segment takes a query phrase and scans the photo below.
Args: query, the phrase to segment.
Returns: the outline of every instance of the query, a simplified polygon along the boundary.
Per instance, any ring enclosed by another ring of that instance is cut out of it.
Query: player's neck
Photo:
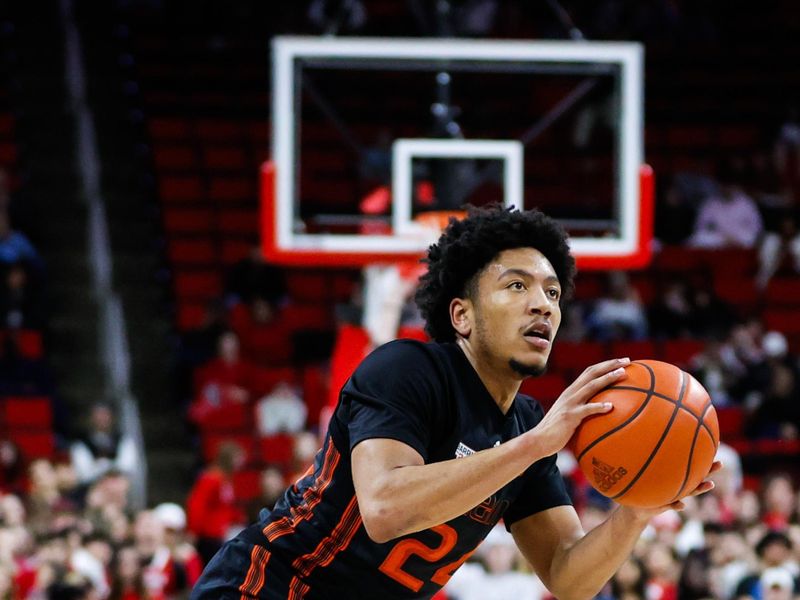
[[[461,349],[482,382],[502,413],[506,414],[511,407],[521,384],[518,375],[510,370],[506,365],[495,365],[489,359],[485,359],[465,338],[459,338],[456,343]]]

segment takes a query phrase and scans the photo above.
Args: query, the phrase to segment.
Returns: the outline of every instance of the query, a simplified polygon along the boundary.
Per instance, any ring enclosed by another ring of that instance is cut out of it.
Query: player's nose
[[[538,287],[533,287],[530,294],[528,296],[528,311],[532,314],[540,314],[548,316],[552,313],[552,306],[545,289]]]

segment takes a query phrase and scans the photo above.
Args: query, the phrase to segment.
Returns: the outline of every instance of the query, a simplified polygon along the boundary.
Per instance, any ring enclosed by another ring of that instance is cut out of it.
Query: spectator
[[[227,300],[230,304],[241,302],[248,304],[255,298],[262,298],[274,305],[282,304],[286,294],[286,284],[284,271],[278,267],[265,262],[260,246],[256,245],[251,248],[249,255],[237,263],[230,269],[226,285]]]
[[[696,217],[696,207],[698,203],[695,199],[690,197],[691,192],[683,178],[675,176],[664,194],[659,196],[659,200],[656,204],[654,221],[655,231],[655,236],[660,243],[667,245],[679,245],[684,243],[692,233],[692,226]]]
[[[635,340],[644,338],[649,330],[644,307],[637,291],[631,284],[626,274],[621,271],[611,271],[607,280],[607,290],[604,296],[597,300],[587,320],[587,330],[590,336],[601,341],[621,339],[630,339]]]
[[[0,209],[0,264],[11,265],[17,263],[27,263],[33,266],[40,266],[40,259],[36,250],[26,236],[20,232],[12,229],[7,212]]]
[[[116,549],[112,566],[112,580],[109,600],[147,600],[145,591],[141,561],[135,545],[131,543],[126,543]]]
[[[261,510],[271,510],[275,504],[283,495],[286,489],[287,484],[283,474],[280,469],[274,466],[266,466],[260,474],[259,483],[259,492],[258,496],[248,503],[247,514],[247,521],[251,523],[258,521],[258,516]]]
[[[764,437],[774,439],[796,439],[800,434],[800,408],[797,399],[800,394],[800,375],[796,358],[789,353],[787,340],[781,332],[771,331],[762,338],[763,360],[752,368],[750,404],[756,408],[747,423],[747,432],[750,437]]]
[[[302,431],[306,423],[307,411],[306,405],[293,386],[285,382],[280,382],[272,391],[257,402],[256,409],[256,427],[260,436],[270,436],[281,432],[296,433]]]
[[[218,343],[218,356],[202,368],[197,375],[197,395],[189,409],[189,419],[197,425],[202,425],[212,415],[214,410],[226,405],[236,403],[247,403],[251,398],[251,391],[254,387],[255,368],[251,363],[241,357],[239,339],[235,332],[229,331],[220,336]]]
[[[707,549],[696,549],[689,552],[683,562],[678,585],[678,598],[681,600],[701,600],[711,597],[711,583],[709,577],[709,572],[711,564],[709,553]]]
[[[155,507],[153,513],[164,529],[164,542],[170,553],[171,561],[176,565],[175,573],[181,580],[176,587],[191,589],[199,578],[203,567],[202,560],[194,547],[186,541],[186,514],[182,507],[174,503],[162,503]]]
[[[231,311],[231,326],[241,341],[242,352],[256,363],[266,366],[275,366],[291,363],[293,344],[291,330],[284,321],[277,306],[263,298],[256,297],[247,305],[238,304]]]
[[[719,170],[718,177],[720,185],[719,193],[706,197],[701,204],[689,245],[700,248],[712,249],[733,247],[754,248],[763,229],[763,223],[755,201],[746,194],[736,179],[736,174],[733,166],[725,165]]]
[[[131,476],[138,467],[138,463],[135,444],[132,438],[121,433],[116,426],[114,412],[110,405],[102,402],[96,404],[91,408],[88,427],[84,435],[70,445],[70,457],[79,482],[85,486],[90,484],[112,470]]]
[[[782,265],[788,262],[795,273],[800,273],[800,232],[797,225],[796,217],[791,212],[782,216],[776,231],[767,232],[762,239],[758,250],[759,268],[756,277],[756,284],[759,289],[766,289],[768,283]]]
[[[42,309],[34,282],[30,281],[29,274],[23,264],[15,263],[8,266],[5,271],[2,291],[0,291],[0,326],[10,329],[33,328],[40,328],[43,323]]]
[[[648,549],[645,556],[645,564],[649,577],[647,584],[647,599],[652,600],[677,600],[677,584],[679,572],[679,566],[674,550],[662,542],[655,542]]]
[[[187,501],[187,514],[188,530],[197,537],[196,547],[206,565],[229,536],[233,528],[241,524],[243,516],[240,510],[236,507],[232,480],[233,474],[243,466],[245,461],[244,451],[234,442],[223,442],[218,449],[215,460],[197,479],[189,494]]]
[[[25,489],[27,483],[25,479],[25,464],[19,448],[12,440],[0,439],[0,494],[5,493],[22,493]]]
[[[617,572],[611,580],[612,597],[616,600],[646,600],[646,584],[648,577],[644,564],[638,558],[631,556],[622,564]]]
[[[771,570],[777,568],[786,570],[792,580],[798,572],[798,563],[792,556],[792,545],[785,533],[770,531],[760,539],[756,547],[756,552],[760,561],[759,572],[752,573],[743,578],[737,586],[735,593],[736,598],[747,596],[755,599],[764,598],[761,583],[762,576]]]
[[[767,478],[764,482],[762,513],[761,521],[772,531],[786,531],[795,507],[795,493],[791,479],[787,474],[776,474]]]

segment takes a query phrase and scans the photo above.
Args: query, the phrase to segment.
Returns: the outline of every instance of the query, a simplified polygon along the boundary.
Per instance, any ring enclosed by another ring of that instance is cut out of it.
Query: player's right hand
[[[582,420],[591,415],[606,413],[612,409],[611,403],[589,403],[590,399],[605,388],[625,378],[625,367],[630,364],[630,358],[618,358],[598,363],[589,367],[569,386],[565,389],[541,421],[531,432],[537,436],[544,455],[555,454],[565,446]]]

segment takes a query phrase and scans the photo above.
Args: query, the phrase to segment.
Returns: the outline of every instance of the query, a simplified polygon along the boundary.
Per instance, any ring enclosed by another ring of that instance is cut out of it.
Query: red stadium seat
[[[175,171],[196,169],[198,166],[197,154],[194,146],[188,145],[158,145],[153,148],[153,161],[156,169],[160,171]]]
[[[203,167],[209,171],[222,170],[231,170],[246,171],[250,166],[246,153],[240,146],[212,146],[203,148],[202,153],[202,157]]]
[[[164,228],[169,235],[182,234],[207,234],[211,232],[215,229],[215,216],[213,211],[209,209],[183,208],[167,208],[162,212],[163,218]]]
[[[22,455],[28,460],[36,458],[52,458],[55,453],[55,440],[54,435],[50,432],[34,432],[23,430],[9,430],[8,435],[9,439],[18,446]]]
[[[248,434],[252,429],[252,424],[253,420],[252,407],[248,402],[241,404],[229,404],[218,408],[207,415],[203,420],[202,428],[204,435],[225,432],[237,434]]]
[[[291,384],[297,384],[297,374],[294,368],[290,367],[255,367],[253,375],[253,384],[254,392],[258,395],[263,395],[269,393],[277,385],[282,382],[287,382]]]
[[[20,428],[50,430],[52,426],[52,411],[51,402],[48,397],[10,397],[2,401],[2,419],[6,426],[11,429]]]
[[[602,343],[586,341],[581,342],[556,341],[553,348],[552,355],[553,367],[561,371],[570,371],[574,374],[581,372],[586,368],[594,364],[610,358],[606,345]]]
[[[177,308],[177,326],[181,331],[185,331],[198,328],[204,323],[207,311],[206,303],[188,302],[180,302]]]
[[[294,449],[294,438],[289,434],[282,433],[271,436],[260,438],[259,442],[260,450],[260,458],[262,463],[276,465],[285,470],[290,466],[292,460]]]
[[[800,335],[800,320],[796,309],[780,309],[768,308],[764,313],[764,321],[767,329],[779,331],[787,335]]]
[[[549,408],[567,386],[569,382],[560,374],[555,373],[551,374],[547,374],[537,377],[531,377],[524,380],[520,389],[521,393],[531,396],[540,402],[545,408]]]
[[[22,356],[29,359],[36,360],[43,358],[44,354],[42,332],[35,330],[22,330],[18,332],[17,342],[19,351]]]
[[[248,469],[234,473],[233,480],[234,495],[237,501],[242,502],[247,502],[259,496],[260,492],[260,487],[261,471],[256,469]]]
[[[209,198],[220,203],[235,202],[249,202],[255,204],[257,198],[256,187],[256,177],[251,177],[229,178],[215,177],[211,180],[209,187]]]
[[[738,407],[718,407],[715,409],[718,418],[720,435],[721,439],[726,440],[732,438],[736,438],[742,435],[745,418],[744,411]]]
[[[166,204],[177,203],[188,204],[200,202],[206,199],[205,189],[202,182],[199,177],[191,176],[161,176],[158,187],[160,199]]]
[[[242,235],[254,237],[258,235],[260,228],[259,217],[258,213],[255,209],[249,210],[245,209],[237,210],[223,209],[219,216],[219,229],[225,235]]]
[[[148,121],[148,131],[152,139],[163,140],[188,139],[191,131],[190,125],[188,119],[176,117],[174,118],[150,118]]]
[[[180,298],[205,299],[211,299],[220,296],[222,292],[221,274],[218,271],[206,270],[194,272],[186,271],[176,271],[174,281],[174,288],[176,295]]]
[[[794,277],[782,277],[772,279],[768,285],[765,296],[765,299],[769,307],[800,307],[800,278]]]
[[[202,443],[203,457],[208,462],[213,461],[216,456],[219,445],[227,441],[234,442],[242,448],[245,453],[247,462],[253,461],[254,455],[254,439],[252,435],[248,434],[221,434],[216,433],[203,436]]]
[[[217,256],[217,252],[213,244],[210,240],[200,239],[174,239],[169,241],[167,250],[170,260],[175,264],[182,264],[205,265],[216,262]]]
[[[298,271],[294,270],[287,273],[286,282],[288,294],[293,301],[302,302],[310,302],[319,301],[327,297],[330,287],[323,274],[318,272]]]
[[[682,368],[687,368],[692,358],[704,350],[705,346],[704,342],[699,340],[685,339],[675,339],[673,340],[668,340],[664,343],[663,356],[663,360]]]
[[[616,341],[611,343],[609,358],[615,358],[628,357],[632,360],[651,359],[658,360],[661,354],[660,350],[657,345],[653,340],[632,340],[630,341]]]

